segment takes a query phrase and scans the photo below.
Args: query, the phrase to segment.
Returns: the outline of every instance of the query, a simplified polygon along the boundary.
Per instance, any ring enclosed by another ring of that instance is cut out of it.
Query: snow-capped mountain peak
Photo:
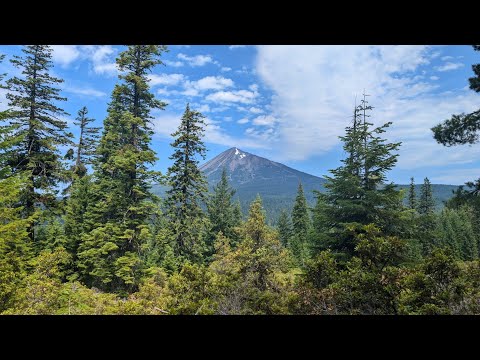
[[[244,159],[242,158],[246,157],[246,154],[241,152],[241,151],[238,150],[238,148],[235,148],[235,155],[237,155],[241,158],[239,159]]]

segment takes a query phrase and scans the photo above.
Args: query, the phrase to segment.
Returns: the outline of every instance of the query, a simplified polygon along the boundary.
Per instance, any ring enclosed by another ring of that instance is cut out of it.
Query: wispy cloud
[[[92,69],[95,74],[110,76],[114,76],[118,74],[118,69],[116,65],[115,58],[117,51],[113,46],[107,45],[87,45],[78,47],[84,54],[92,63]]]
[[[180,61],[176,61],[164,60],[163,62],[167,65],[173,67],[180,67],[184,66],[184,63]]]
[[[81,88],[83,87],[68,86],[64,88],[64,91],[74,94],[89,97],[104,97],[108,95],[105,92],[97,90],[92,88],[87,87]]]
[[[230,45],[229,48],[231,50],[242,48],[244,48],[247,46],[243,45]]]
[[[271,115],[260,115],[252,120],[252,122],[254,125],[265,126],[270,126],[274,125],[277,121],[277,119]]]
[[[213,62],[213,58],[209,55],[201,55],[189,56],[185,54],[181,53],[177,55],[177,59],[183,60],[193,67],[200,67]]]
[[[258,93],[253,91],[243,90],[238,90],[234,91],[220,91],[207,95],[206,100],[208,101],[220,103],[237,103],[250,104],[254,103],[255,99],[258,95]]]
[[[150,83],[149,81],[150,86],[165,85],[176,85],[183,82],[185,80],[185,76],[183,74],[179,74],[175,73],[176,74],[159,74],[161,75],[154,74],[150,74],[149,77]]]
[[[450,71],[458,69],[464,66],[464,64],[462,63],[456,63],[448,62],[440,66],[436,66],[435,69],[440,72]]]
[[[259,114],[263,113],[263,110],[257,107],[251,107],[247,110],[253,114]]]
[[[235,86],[233,80],[220,76],[207,76],[195,81],[186,82],[185,87],[192,87],[199,91],[206,90],[221,90],[225,88],[231,87]]]
[[[56,63],[63,67],[68,67],[71,63],[80,58],[81,54],[76,45],[52,45],[53,52],[52,55],[52,60]]]

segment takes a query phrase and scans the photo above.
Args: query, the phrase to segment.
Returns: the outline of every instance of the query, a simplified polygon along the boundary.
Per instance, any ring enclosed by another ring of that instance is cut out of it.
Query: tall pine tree
[[[232,199],[236,191],[229,186],[226,170],[224,167],[220,181],[214,186],[213,191],[214,191],[207,203],[207,213],[211,226],[207,246],[212,250],[217,234],[220,232],[231,241],[235,244],[237,236],[234,229],[239,225],[239,219],[236,213],[234,204]]]
[[[30,45],[23,48],[24,57],[16,56],[11,60],[12,64],[23,72],[21,77],[13,77],[7,81],[8,92],[6,96],[12,109],[9,113],[9,119],[15,130],[14,136],[22,137],[22,141],[11,148],[7,153],[8,163],[14,172],[28,172],[27,183],[22,199],[25,217],[33,216],[37,203],[48,207],[55,204],[56,188],[58,182],[65,179],[65,170],[57,147],[71,144],[71,134],[66,132],[67,123],[59,118],[68,114],[55,104],[58,102],[67,100],[59,95],[59,88],[55,86],[59,84],[64,80],[51,76],[52,60],[52,50],[50,46],[44,45]],[[34,241],[34,225],[32,222],[27,229],[30,239]]]
[[[32,220],[31,218],[22,218],[22,207],[19,205],[21,192],[26,182],[26,173],[12,173],[11,168],[7,165],[8,161],[7,155],[11,148],[20,142],[21,138],[13,136],[14,127],[9,125],[2,125],[0,128],[0,313],[8,308],[21,280],[25,273],[30,253],[29,249],[28,236],[26,229]],[[0,111],[0,123],[9,117],[9,111]],[[0,54],[0,64],[5,56]],[[0,73],[0,81],[3,79],[4,75]]]
[[[408,207],[411,209],[415,210],[417,207],[417,201],[415,189],[414,179],[412,176],[411,179],[408,196]]]
[[[303,264],[307,256],[307,239],[309,230],[311,226],[310,218],[302,184],[300,182],[298,186],[297,194],[291,216],[293,228],[292,226],[293,233],[290,242],[290,247],[296,259],[302,264]]]
[[[202,261],[202,257],[205,250],[204,237],[205,217],[200,204],[206,201],[207,182],[198,166],[199,162],[198,156],[205,160],[206,150],[202,140],[205,124],[204,117],[199,111],[191,110],[188,103],[178,129],[172,135],[175,139],[171,146],[176,150],[170,158],[174,163],[168,170],[168,184],[171,188],[167,190],[166,205],[166,214],[169,220],[170,231],[172,235],[174,254],[182,259],[194,261]]]
[[[433,196],[430,182],[428,178],[425,178],[420,190],[420,195],[418,201],[417,210],[420,215],[417,221],[418,225],[418,232],[417,236],[422,246],[424,255],[429,255],[433,249],[433,248],[437,246],[437,241],[435,231],[436,218],[435,209],[435,202]]]
[[[351,255],[354,249],[356,233],[362,230],[363,226],[372,223],[376,224],[386,235],[395,235],[401,232],[402,193],[396,189],[393,183],[386,183],[386,173],[396,165],[398,154],[395,154],[401,143],[388,143],[381,136],[391,124],[390,122],[372,129],[373,124],[368,121],[370,111],[373,109],[368,103],[364,94],[361,104],[355,108],[352,125],[347,127],[345,136],[340,137],[344,144],[344,149],[347,154],[347,158],[342,160],[343,166],[331,171],[333,176],[327,176],[327,192],[322,198],[326,204],[320,208],[323,213],[320,217],[325,219],[325,227],[329,234],[327,243],[322,239],[317,239],[316,248],[327,247],[344,254]]]
[[[418,203],[418,212],[421,214],[430,214],[434,212],[435,208],[435,202],[432,191],[430,180],[427,178],[425,178],[423,183],[421,187],[419,200]]]
[[[79,260],[78,264],[85,282],[113,291],[132,291],[136,289],[141,270],[138,251],[149,236],[148,218],[155,208],[153,201],[157,198],[150,192],[151,184],[157,180],[159,174],[149,169],[157,159],[150,145],[153,132],[151,124],[151,109],[164,109],[166,104],[156,99],[150,91],[148,75],[156,65],[161,64],[160,56],[167,48],[157,45],[131,45],[120,54],[116,61],[120,74],[118,78],[122,81],[115,86],[108,109],[108,115],[104,122],[104,130],[97,149],[94,165],[94,183],[95,206],[92,210],[95,224],[94,229],[83,237],[79,250]]]
[[[86,166],[92,163],[93,157],[97,148],[100,128],[91,126],[91,125],[95,120],[87,117],[88,111],[87,107],[84,107],[78,111],[78,115],[74,123],[80,130],[79,140],[76,147],[75,162],[73,173],[79,177],[83,177],[87,172]]]

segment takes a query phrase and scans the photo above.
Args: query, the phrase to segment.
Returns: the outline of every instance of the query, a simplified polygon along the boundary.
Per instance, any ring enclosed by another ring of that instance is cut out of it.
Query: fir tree
[[[354,247],[354,241],[356,230],[361,231],[363,225],[374,223],[387,235],[395,235],[400,232],[401,205],[402,193],[396,189],[393,183],[386,183],[386,173],[395,166],[398,154],[393,153],[398,150],[400,143],[388,143],[381,136],[391,124],[390,122],[371,130],[372,123],[368,122],[369,112],[373,109],[368,103],[364,94],[361,105],[357,106],[353,117],[353,124],[347,127],[345,136],[340,137],[344,144],[344,149],[347,153],[347,158],[343,161],[343,166],[331,171],[333,176],[327,176],[327,192],[324,196],[325,204],[322,210],[329,236],[328,243],[319,245],[331,248],[338,252],[352,254]]]
[[[292,212],[292,216],[293,230],[295,234],[300,234],[301,238],[305,238],[308,230],[310,226],[310,218],[308,213],[308,209],[305,196],[304,194],[303,187],[301,183],[299,183],[297,194]]]
[[[218,233],[221,232],[226,237],[233,241],[236,235],[234,228],[239,225],[239,220],[235,212],[235,207],[232,201],[232,199],[236,191],[229,186],[226,169],[223,169],[220,181],[214,186],[213,190],[214,192],[207,203],[207,214],[211,225],[208,247],[213,250],[213,243]]]
[[[151,126],[151,109],[162,109],[167,105],[156,99],[150,91],[148,75],[156,65],[161,64],[160,56],[167,49],[163,46],[153,45],[131,45],[120,54],[116,61],[120,74],[118,78],[122,81],[115,86],[108,109],[108,115],[104,122],[104,130],[97,149],[94,164],[94,173],[95,183],[92,192],[95,205],[90,215],[95,224],[91,231],[83,237],[79,249],[78,265],[81,270],[83,279],[89,284],[114,291],[132,291],[136,289],[141,269],[138,253],[150,235],[148,220],[155,207],[153,200],[157,198],[150,192],[151,184],[158,180],[158,173],[149,169],[157,159],[150,145],[153,132]]]
[[[26,173],[12,173],[10,168],[7,164],[8,160],[7,152],[21,141],[21,138],[13,136],[14,127],[10,126],[0,126],[0,313],[12,305],[11,302],[18,288],[18,284],[26,273],[27,263],[30,257],[30,250],[28,239],[27,227],[31,222],[33,218],[22,218],[22,212],[23,208],[19,205],[21,198],[21,192],[26,183]],[[0,122],[9,117],[8,111],[0,111]],[[4,76],[0,74],[0,82]],[[0,54],[0,64],[3,58]]]
[[[92,231],[95,225],[95,219],[92,211],[98,198],[94,192],[92,177],[91,175],[86,175],[77,179],[70,188],[69,197],[66,202],[64,219],[64,229],[66,240],[65,245],[65,249],[69,252],[72,257],[75,272],[77,272],[76,263],[78,259],[77,255],[82,237]]]
[[[197,111],[191,109],[187,103],[186,109],[182,117],[180,126],[172,135],[175,139],[171,146],[176,150],[170,158],[174,163],[168,170],[168,183],[171,187],[167,192],[166,203],[166,214],[170,221],[169,224],[173,240],[174,255],[193,261],[201,261],[204,250],[204,214],[199,204],[206,201],[207,183],[198,166],[199,161],[198,157],[205,159],[206,150],[202,140],[205,124],[203,115]]]
[[[421,214],[430,214],[434,212],[435,208],[435,200],[434,200],[432,191],[431,184],[428,178],[425,178],[423,183],[421,187],[419,200],[418,203],[418,212]]]
[[[284,247],[287,247],[289,243],[289,240],[292,235],[292,227],[290,217],[288,213],[285,209],[282,209],[278,220],[277,227],[280,241]]]
[[[307,255],[307,240],[308,232],[311,226],[311,223],[309,215],[305,196],[303,191],[303,187],[301,183],[299,183],[297,194],[291,216],[292,220],[292,225],[293,235],[290,242],[290,247],[294,255],[302,265]]]
[[[435,231],[436,224],[435,203],[433,196],[430,182],[428,178],[425,178],[420,190],[420,194],[417,206],[417,210],[420,215],[417,221],[417,237],[422,245],[423,249],[423,255],[428,256],[437,245],[438,247],[438,240]]]
[[[66,132],[67,123],[59,118],[68,114],[56,105],[56,102],[67,100],[59,95],[59,90],[56,86],[64,81],[51,75],[50,70],[52,66],[51,55],[52,51],[51,47],[44,45],[30,45],[24,47],[25,57],[15,56],[11,61],[14,66],[22,70],[22,76],[10,78],[7,82],[7,98],[12,109],[9,113],[9,119],[15,130],[14,136],[22,137],[22,141],[10,149],[8,153],[8,163],[14,172],[28,172],[27,184],[23,195],[22,204],[24,208],[25,218],[34,215],[36,205],[40,203],[44,206],[51,206],[55,204],[56,187],[59,181],[65,180],[65,171],[58,150],[58,146],[71,144],[71,134]],[[34,241],[34,225],[32,222],[27,229],[30,239]]]
[[[415,210],[417,207],[417,201],[415,189],[414,179],[412,176],[411,179],[408,196],[408,207],[411,209]]]
[[[79,177],[83,177],[87,171],[86,165],[92,164],[92,157],[94,156],[97,146],[100,128],[90,126],[95,120],[87,117],[88,111],[87,107],[84,107],[78,111],[78,116],[74,122],[75,125],[79,127],[80,131],[79,139],[76,150],[75,163],[73,173]]]

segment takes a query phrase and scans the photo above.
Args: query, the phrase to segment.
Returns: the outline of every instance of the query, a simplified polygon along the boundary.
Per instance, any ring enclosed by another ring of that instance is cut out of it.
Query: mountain
[[[220,179],[224,167],[226,169],[230,184],[236,191],[235,199],[240,199],[242,210],[246,215],[250,204],[259,193],[261,197],[270,223],[274,223],[283,207],[291,212],[297,191],[298,183],[302,183],[307,201],[310,206],[314,206],[315,200],[313,190],[324,191],[325,179],[296,170],[287,166],[247,152],[234,147],[221,153],[201,166],[200,168],[208,180],[210,191]],[[437,208],[441,208],[444,201],[448,200],[457,186],[450,185],[432,184],[433,194],[437,201]],[[167,188],[156,184],[152,190],[158,195],[162,197]],[[398,185],[398,187],[408,190],[409,185]],[[421,184],[416,186],[416,192],[419,194]]]
[[[281,164],[236,148],[231,148],[212,159],[200,167],[212,187],[220,180],[223,168],[226,168],[230,184],[237,190],[236,194],[240,200],[244,212],[248,211],[249,205],[254,199],[257,194],[261,195],[269,219],[276,219],[282,208],[291,209],[297,192],[298,185],[301,181],[308,203],[314,204],[313,190],[323,190],[326,180],[291,168]]]

